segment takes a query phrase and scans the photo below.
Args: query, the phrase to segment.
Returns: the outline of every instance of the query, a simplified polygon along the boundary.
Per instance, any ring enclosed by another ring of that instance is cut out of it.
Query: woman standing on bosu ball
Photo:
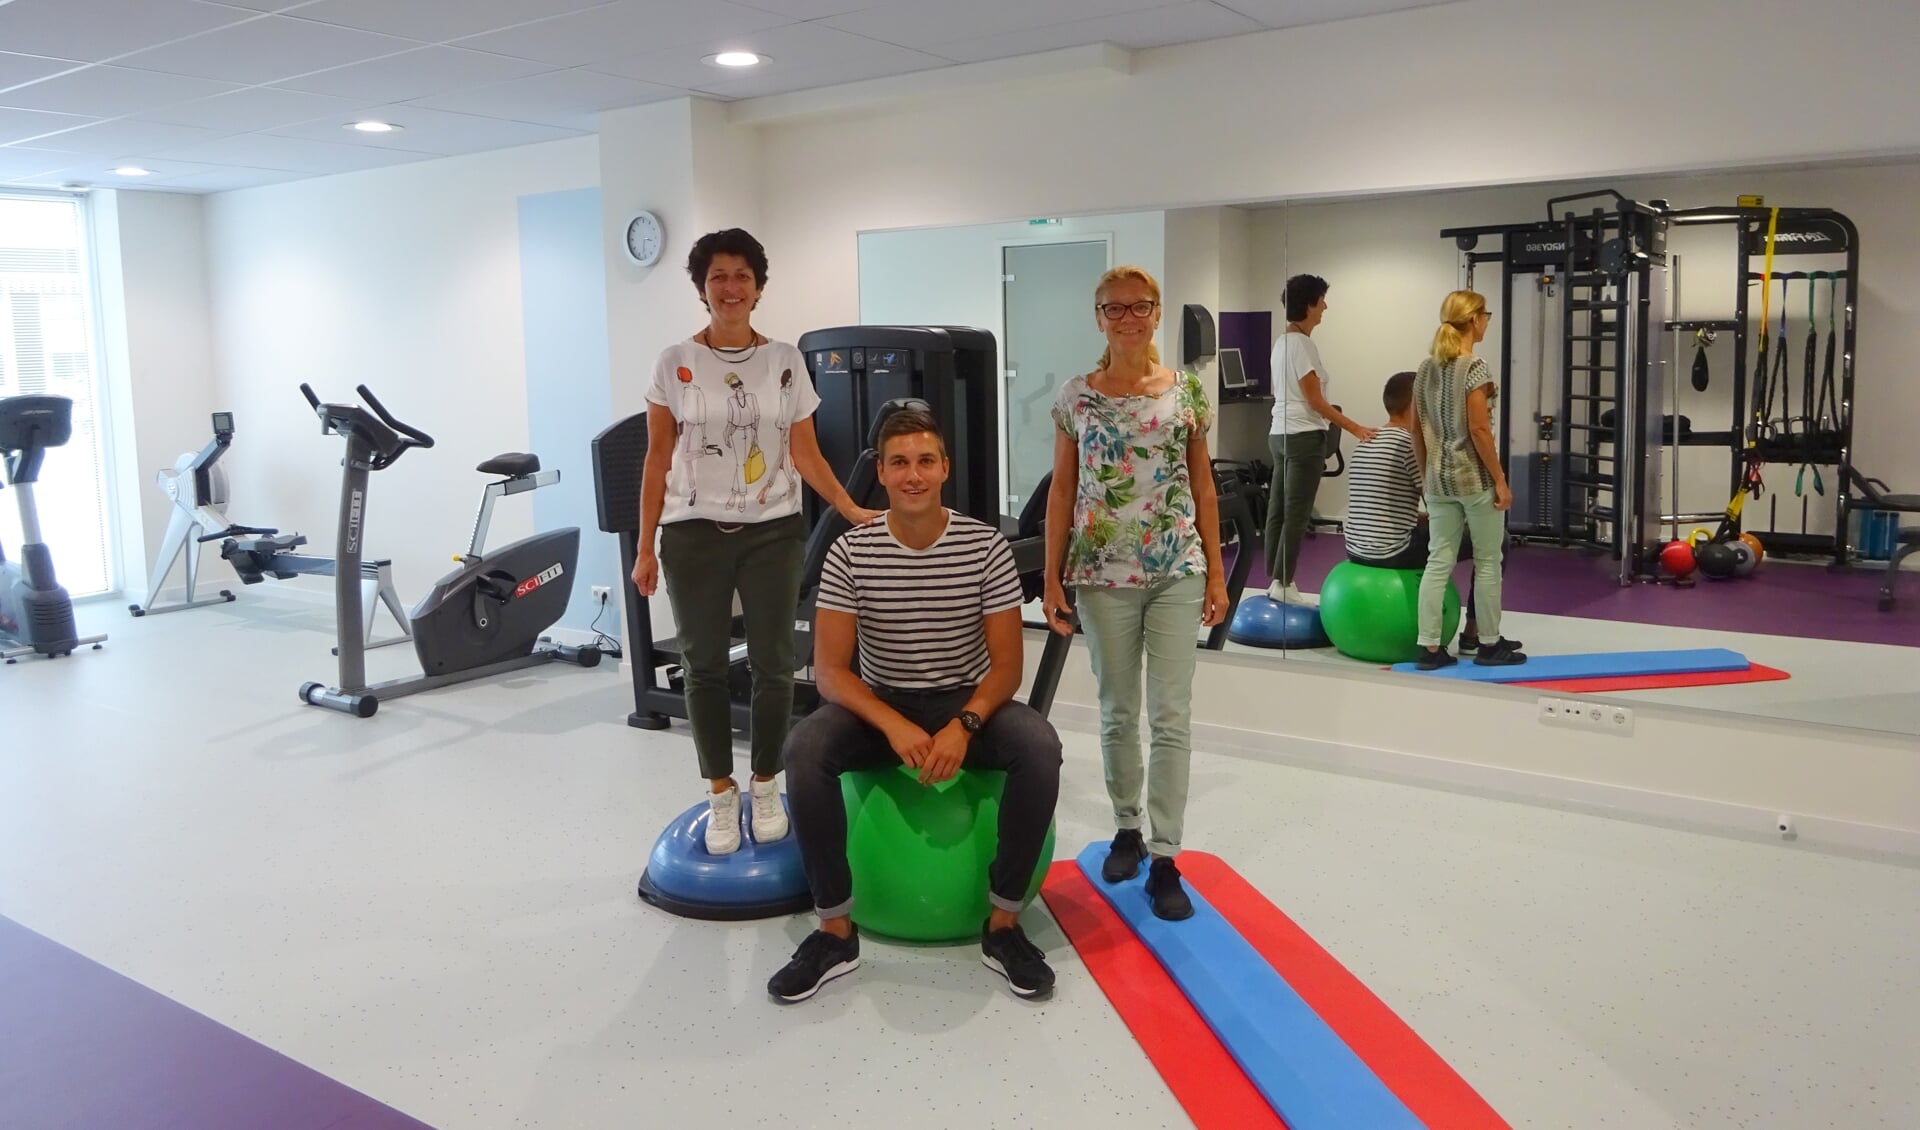
[[[1067,381],[1052,411],[1058,429],[1046,524],[1045,616],[1055,632],[1072,632],[1064,586],[1073,586],[1098,685],[1106,779],[1118,829],[1101,873],[1110,884],[1133,877],[1149,853],[1152,858],[1146,889],[1157,917],[1178,920],[1194,913],[1174,860],[1181,846],[1191,753],[1191,690],[1197,655],[1196,627],[1220,623],[1228,611],[1215,485],[1206,442],[1211,409],[1197,375],[1162,367],[1152,338],[1160,322],[1160,288],[1143,268],[1122,266],[1106,272],[1095,291],[1096,323],[1109,342],[1096,372]],[[1143,840],[1141,714],[1143,665],[1152,754],[1144,772],[1151,837]]]
[[[811,416],[819,403],[798,349],[758,334],[749,322],[768,278],[768,259],[760,243],[742,229],[728,229],[703,236],[691,249],[687,269],[711,319],[703,331],[662,351],[647,395],[649,444],[643,472],[639,555],[631,578],[642,596],[652,597],[662,574],[678,630],[688,712],[702,775],[711,785],[705,847],[711,855],[733,854],[741,846],[740,793],[733,776],[733,734],[728,678],[733,596],[740,596],[752,677],[751,715],[752,833],[757,843],[786,837],[790,826],[774,780],[792,714],[795,651],[792,628],[800,594],[807,524],[798,490],[768,495],[759,486],[793,470],[855,526],[880,514],[855,505],[820,452]],[[778,404],[791,418],[772,422],[782,435],[761,435],[763,404]]]

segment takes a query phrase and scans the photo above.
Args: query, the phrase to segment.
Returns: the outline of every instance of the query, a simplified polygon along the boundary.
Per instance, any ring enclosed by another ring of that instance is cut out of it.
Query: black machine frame
[[[1837,566],[1852,561],[1847,522],[1858,472],[1851,466],[1860,236],[1852,221],[1834,209],[1746,206],[1673,209],[1664,200],[1634,201],[1610,188],[1549,200],[1546,220],[1442,229],[1462,254],[1468,288],[1479,265],[1500,264],[1500,380],[1513,373],[1516,279],[1530,277],[1550,295],[1555,285],[1601,293],[1562,297],[1561,365],[1558,403],[1540,406],[1537,439],[1551,448],[1525,469],[1514,464],[1513,397],[1497,401],[1500,456],[1515,484],[1514,536],[1603,549],[1620,562],[1619,582],[1652,581],[1657,574],[1646,550],[1657,547],[1661,527],[1724,519],[1725,510],[1663,513],[1659,505],[1661,453],[1672,447],[1718,447],[1727,452],[1729,498],[1747,486],[1755,462],[1792,462],[1836,468],[1833,535],[1773,531],[1766,536],[1770,551],[1829,556]],[[1845,254],[1844,271],[1772,273],[1771,278],[1844,280],[1844,326],[1832,427],[1782,435],[1761,416],[1749,372],[1755,334],[1753,286],[1762,280],[1753,259],[1765,255],[1769,226],[1775,228],[1774,255]],[[1667,318],[1663,300],[1669,227],[1731,224],[1737,228],[1736,288],[1731,317],[1705,320]],[[1663,336],[1699,331],[1733,334],[1733,394],[1726,428],[1704,431],[1683,430],[1674,405],[1663,403]],[[1555,208],[1591,198],[1607,203],[1584,211]],[[1500,250],[1477,249],[1486,236],[1501,239]],[[1600,418],[1608,405],[1616,411],[1611,423]]]

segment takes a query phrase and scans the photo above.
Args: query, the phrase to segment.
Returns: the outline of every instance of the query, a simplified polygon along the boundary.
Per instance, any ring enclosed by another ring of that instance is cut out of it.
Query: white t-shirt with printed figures
[[[661,353],[646,400],[667,408],[675,418],[677,432],[661,524],[701,518],[729,524],[766,522],[800,512],[802,481],[792,462],[789,438],[793,423],[809,418],[820,403],[799,350],[787,343],[770,342],[745,355],[723,350],[718,354],[699,342],[688,340],[671,345]]]

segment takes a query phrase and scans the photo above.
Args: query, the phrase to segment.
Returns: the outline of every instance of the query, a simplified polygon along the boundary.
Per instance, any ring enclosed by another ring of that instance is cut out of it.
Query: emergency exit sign
[[[1061,226],[1062,220],[1058,218],[1037,218],[1028,220],[1029,226]]]

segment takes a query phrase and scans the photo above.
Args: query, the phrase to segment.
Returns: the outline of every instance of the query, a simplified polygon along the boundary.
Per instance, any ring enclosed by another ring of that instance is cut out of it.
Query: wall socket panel
[[[590,587],[590,593],[596,604],[605,604],[610,601],[611,591],[611,586],[595,585]]]
[[[1634,713],[1631,708],[1618,705],[1542,696],[1538,701],[1538,720],[1544,725],[1597,732],[1623,737],[1631,736],[1634,725]]]

